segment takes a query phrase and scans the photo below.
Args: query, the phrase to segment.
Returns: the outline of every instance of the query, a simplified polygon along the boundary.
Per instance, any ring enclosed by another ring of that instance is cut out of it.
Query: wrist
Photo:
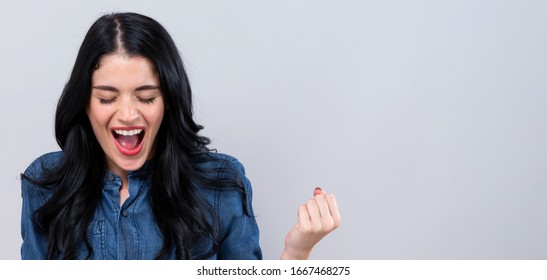
[[[283,251],[281,256],[281,260],[305,260],[309,259],[311,252],[311,250],[297,250],[285,247]]]

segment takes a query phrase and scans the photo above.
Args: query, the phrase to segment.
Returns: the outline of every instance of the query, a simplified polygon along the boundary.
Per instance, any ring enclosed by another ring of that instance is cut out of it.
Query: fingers
[[[310,227],[311,219],[310,219],[306,205],[301,205],[298,209],[298,223],[301,228],[306,229]]]
[[[299,209],[299,221],[303,229],[304,228],[316,232],[323,232],[327,233],[337,228],[340,224],[341,220],[336,201],[333,194],[325,194],[325,191],[320,188],[316,188],[314,191],[314,198],[307,201],[303,209],[302,205]],[[306,217],[310,220],[305,221]]]
[[[314,199],[309,199],[305,205],[310,219],[312,223],[313,222],[319,220],[321,217],[320,210],[318,206],[317,201]]]
[[[336,200],[334,194],[329,194],[325,196],[329,206],[330,214],[332,216],[334,223],[335,228],[339,227],[341,223],[341,216],[339,212]]]
[[[317,203],[314,204],[316,204],[319,211],[320,217],[326,218],[324,217],[329,217],[330,215],[329,205],[327,200],[324,194],[322,195],[316,195],[313,200]]]
[[[318,187],[316,187],[314,191],[314,198],[317,202],[320,210],[321,216],[326,216],[330,214],[331,216],[335,217],[339,220],[340,220],[340,216],[336,200],[334,196],[334,194],[326,194],[326,193],[322,188]],[[326,200],[325,202],[323,201]]]

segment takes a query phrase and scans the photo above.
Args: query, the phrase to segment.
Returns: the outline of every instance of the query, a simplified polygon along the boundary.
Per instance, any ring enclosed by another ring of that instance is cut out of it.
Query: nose
[[[124,124],[129,126],[135,124],[139,117],[139,114],[135,101],[131,100],[127,97],[124,101],[120,102],[120,106],[118,109],[118,120]]]

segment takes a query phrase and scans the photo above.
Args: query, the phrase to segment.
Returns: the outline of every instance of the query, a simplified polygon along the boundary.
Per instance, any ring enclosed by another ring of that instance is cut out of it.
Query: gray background
[[[212,138],[213,146],[242,160],[254,187],[254,205],[261,232],[261,243],[266,259],[279,258],[285,233],[295,224],[297,206],[311,196],[317,184],[336,194],[343,217],[342,226],[316,246],[313,259],[547,259],[547,133],[546,129],[547,111],[547,1],[175,1],[12,1],[0,10],[0,80],[1,88],[0,117],[2,136],[0,171],[1,259],[19,259],[20,233],[20,174],[33,159],[46,152],[58,149],[53,136],[53,118],[56,102],[72,68],[78,47],[91,23],[106,11],[134,11],[149,15],[164,25],[175,39],[184,57],[194,90],[197,120],[206,127],[204,134]]]

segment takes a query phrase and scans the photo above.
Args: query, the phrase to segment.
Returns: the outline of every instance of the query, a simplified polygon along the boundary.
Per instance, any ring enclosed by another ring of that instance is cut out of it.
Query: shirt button
[[[111,181],[115,179],[114,175],[111,174],[108,176],[108,180]]]
[[[128,211],[124,210],[122,213],[123,216],[126,217],[129,215]]]

